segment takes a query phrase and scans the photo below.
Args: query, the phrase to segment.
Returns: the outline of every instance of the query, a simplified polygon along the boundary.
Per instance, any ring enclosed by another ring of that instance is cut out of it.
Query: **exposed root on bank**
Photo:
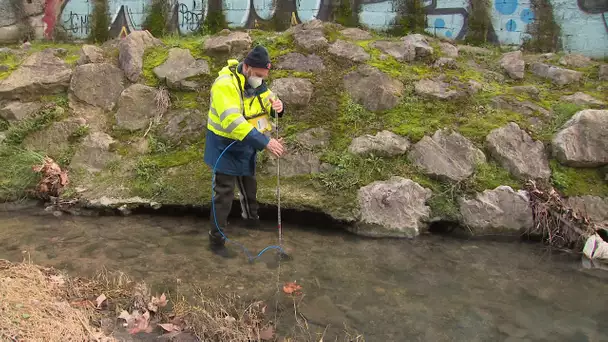
[[[534,220],[534,227],[525,233],[532,236],[540,236],[545,243],[553,247],[577,250],[581,251],[588,237],[596,233],[596,226],[586,215],[569,207],[555,189],[551,187],[540,189],[534,181],[527,181],[526,188],[530,197]]]

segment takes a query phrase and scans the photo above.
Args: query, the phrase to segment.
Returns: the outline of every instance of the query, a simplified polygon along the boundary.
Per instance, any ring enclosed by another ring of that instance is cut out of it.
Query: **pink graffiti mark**
[[[45,0],[45,8],[44,15],[42,21],[45,23],[44,34],[47,39],[51,39],[55,26],[61,10],[62,6],[66,0]]]

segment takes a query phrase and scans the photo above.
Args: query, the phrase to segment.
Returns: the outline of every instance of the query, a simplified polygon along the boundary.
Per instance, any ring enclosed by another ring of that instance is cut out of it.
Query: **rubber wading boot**
[[[219,256],[223,258],[232,258],[236,256],[236,254],[225,246],[225,239],[221,238],[217,238],[215,237],[211,234],[209,234],[209,245],[210,251],[214,254]]]

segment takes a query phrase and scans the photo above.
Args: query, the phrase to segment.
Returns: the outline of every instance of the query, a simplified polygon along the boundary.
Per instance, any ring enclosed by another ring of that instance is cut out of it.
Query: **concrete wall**
[[[549,0],[553,6],[554,18],[561,27],[562,39],[565,51],[576,52],[597,58],[608,57],[608,0]],[[223,0],[227,20],[232,27],[253,27],[256,20],[262,21],[271,19],[275,14],[274,2],[281,1],[280,5],[299,22],[315,19],[330,20],[330,6],[333,0]],[[83,38],[87,36],[89,31],[89,19],[92,9],[91,0],[22,0],[27,14],[36,18],[30,20],[40,34],[49,37],[56,27],[61,27],[75,37]],[[495,40],[503,44],[520,45],[525,37],[528,24],[534,21],[535,16],[529,0],[491,0],[491,17]],[[427,31],[438,36],[458,40],[463,39],[467,34],[468,8],[468,0],[423,0],[427,17]],[[120,32],[123,25],[126,32],[139,29],[144,19],[145,8],[152,0],[109,0],[114,26],[122,26],[111,30]],[[396,17],[397,0],[362,0],[359,15],[361,24],[376,29],[387,29]],[[208,7],[208,0],[170,0],[180,33],[187,34],[196,31],[206,15]],[[16,19],[8,0],[0,0],[0,40],[10,40]]]

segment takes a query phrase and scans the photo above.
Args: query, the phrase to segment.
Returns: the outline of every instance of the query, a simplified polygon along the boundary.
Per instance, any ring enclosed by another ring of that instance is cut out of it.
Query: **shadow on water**
[[[295,281],[302,285],[305,294],[301,311],[311,325],[322,328],[328,325],[337,331],[345,325],[356,328],[369,341],[595,341],[608,340],[608,325],[605,296],[608,289],[606,272],[582,269],[579,256],[550,252],[536,244],[469,239],[465,236],[453,237],[455,230],[448,235],[421,236],[413,240],[367,239],[343,232],[321,215],[283,211],[285,245],[294,260],[281,264],[280,282]],[[65,269],[77,275],[91,275],[102,267],[121,271],[147,282],[157,289],[173,289],[177,280],[207,288],[237,292],[244,297],[264,298],[277,290],[277,270],[273,251],[265,254],[251,265],[241,251],[235,259],[219,259],[207,250],[208,210],[167,207],[161,216],[139,211],[136,215],[91,217],[42,214],[39,208],[16,211],[0,211],[0,257],[20,262],[26,250],[33,262]],[[226,234],[256,253],[268,245],[277,243],[277,233],[242,229],[238,216],[238,204]],[[276,208],[265,208],[261,215],[270,219],[263,224],[275,227]]]

